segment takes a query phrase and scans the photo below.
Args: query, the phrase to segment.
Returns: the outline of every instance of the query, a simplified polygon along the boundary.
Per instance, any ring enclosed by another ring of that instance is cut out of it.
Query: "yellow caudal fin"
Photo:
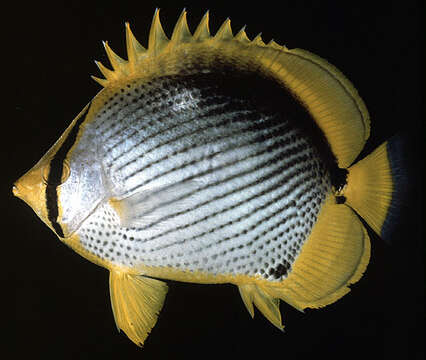
[[[391,167],[388,156],[387,143],[383,143],[374,152],[352,166],[348,169],[347,184],[346,188],[341,192],[346,199],[346,204],[352,207],[369,225],[380,236],[382,227],[384,223],[392,200],[393,186]]]
[[[254,312],[253,303],[271,323],[281,330],[283,329],[281,321],[281,316],[279,308],[279,299],[271,296],[262,289],[261,287],[254,284],[244,284],[239,286],[240,294],[245,305],[248,311],[253,318]]]
[[[123,330],[132,341],[139,346],[142,346],[149,333],[156,323],[158,314],[162,307],[167,291],[167,285],[163,282],[151,278],[114,271],[110,271],[110,294],[112,307],[115,321],[118,328]]]
[[[393,232],[398,228],[398,224],[404,214],[412,211],[408,206],[409,201],[417,196],[418,182],[417,184],[418,162],[417,157],[418,151],[415,144],[415,134],[406,132],[394,136],[380,146],[368,156],[353,165],[348,169],[347,184],[341,193],[346,199],[346,204],[352,207],[368,224],[373,230],[389,243],[393,241]]]
[[[264,291],[272,297],[281,299],[298,309],[322,307],[338,300],[350,290],[348,286],[360,279],[368,264],[370,255],[370,244],[367,232],[355,213],[347,206],[343,204],[336,204],[334,196],[329,196],[322,208],[317,221],[310,235],[297,258],[288,277],[281,282],[264,286]]]

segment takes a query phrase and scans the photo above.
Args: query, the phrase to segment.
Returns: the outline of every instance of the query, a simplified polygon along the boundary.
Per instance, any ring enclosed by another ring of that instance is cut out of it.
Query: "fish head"
[[[74,120],[59,139],[41,159],[37,164],[13,184],[13,194],[28,204],[42,221],[57,234],[59,238],[67,238],[73,234],[101,201],[104,193],[103,189],[104,177],[102,173],[102,167],[96,155],[96,146],[85,145],[79,147],[81,136],[80,131],[87,117],[89,103]]]

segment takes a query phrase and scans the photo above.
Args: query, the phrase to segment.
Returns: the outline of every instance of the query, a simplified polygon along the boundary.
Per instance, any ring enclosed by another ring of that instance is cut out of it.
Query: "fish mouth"
[[[25,202],[37,215],[44,223],[48,224],[45,195],[44,186],[42,181],[40,181],[39,168],[31,170],[19,179],[15,181],[12,187],[12,191],[13,195]]]
[[[12,187],[12,191],[13,195],[23,201],[32,208],[37,214],[37,212],[32,201],[31,202],[31,197],[32,189],[27,189],[19,185],[19,179],[18,181],[14,183]]]
[[[14,196],[20,199],[29,205],[32,206],[30,201],[29,196],[31,193],[33,189],[27,189],[20,184],[20,180],[19,180],[15,182],[12,187],[12,192]]]

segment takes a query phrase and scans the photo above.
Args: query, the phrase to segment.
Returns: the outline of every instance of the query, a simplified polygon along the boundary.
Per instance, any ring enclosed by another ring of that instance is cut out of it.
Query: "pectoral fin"
[[[162,307],[167,291],[167,285],[163,282],[151,278],[114,271],[110,271],[110,294],[112,307],[115,321],[118,328],[123,330],[132,341],[139,346],[142,346],[149,333],[156,323],[158,315]]]
[[[197,190],[203,185],[196,181],[188,181],[171,185],[142,191],[122,199],[111,199],[110,203],[116,211],[120,219],[122,226],[131,227],[143,227],[153,223],[159,222],[160,220],[177,213],[184,212],[193,206],[198,203],[197,196]]]

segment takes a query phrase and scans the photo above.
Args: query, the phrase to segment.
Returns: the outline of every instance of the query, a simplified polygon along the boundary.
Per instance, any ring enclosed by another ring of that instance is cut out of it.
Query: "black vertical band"
[[[53,228],[59,237],[64,237],[63,229],[57,220],[59,214],[58,205],[58,200],[57,187],[62,183],[63,165],[68,153],[75,142],[81,125],[84,121],[85,117],[89,110],[90,106],[88,105],[85,110],[80,116],[64,141],[53,157],[50,163],[49,174],[48,172],[46,191],[45,189],[47,215],[48,219],[52,225]]]

